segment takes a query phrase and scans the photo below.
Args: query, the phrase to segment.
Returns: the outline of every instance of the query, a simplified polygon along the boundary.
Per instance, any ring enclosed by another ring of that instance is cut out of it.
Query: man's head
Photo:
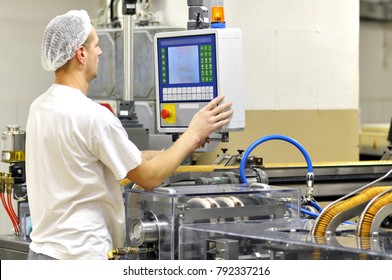
[[[42,43],[41,54],[41,61],[44,69],[48,71],[56,71],[70,60],[75,54],[78,48],[83,45],[89,36],[93,29],[90,18],[85,10],[73,10],[61,15],[60,15],[51,20],[45,29]]]

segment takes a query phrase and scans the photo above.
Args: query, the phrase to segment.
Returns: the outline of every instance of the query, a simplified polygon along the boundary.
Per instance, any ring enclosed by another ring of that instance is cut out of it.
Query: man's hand
[[[225,97],[221,95],[210,101],[207,105],[194,115],[189,125],[188,130],[184,133],[188,133],[197,138],[199,143],[198,147],[204,146],[206,142],[209,135],[228,123],[233,112],[230,108],[232,104],[231,102],[221,102]]]

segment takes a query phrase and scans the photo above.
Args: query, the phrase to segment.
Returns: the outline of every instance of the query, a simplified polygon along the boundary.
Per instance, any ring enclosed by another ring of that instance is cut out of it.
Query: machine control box
[[[225,28],[221,29],[207,29],[167,32],[157,33],[154,39],[155,71],[157,111],[157,128],[159,132],[168,133],[180,133],[186,130],[194,114],[207,104],[211,100],[219,95],[225,95],[225,101],[233,102],[232,108],[234,112],[229,124],[223,127],[219,132],[239,131],[245,129],[245,119],[243,85],[242,31],[237,28]]]

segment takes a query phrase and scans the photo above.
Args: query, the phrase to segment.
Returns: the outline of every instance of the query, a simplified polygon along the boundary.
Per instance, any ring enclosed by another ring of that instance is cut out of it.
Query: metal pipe
[[[133,84],[133,64],[132,60],[133,56],[133,20],[132,15],[124,15],[123,31],[124,49],[124,92],[123,101],[134,101]]]
[[[111,250],[107,253],[108,259],[109,260],[113,260],[118,256],[122,255],[135,254],[144,254],[157,251],[154,248],[150,247],[124,247],[122,248],[116,248],[118,249]]]

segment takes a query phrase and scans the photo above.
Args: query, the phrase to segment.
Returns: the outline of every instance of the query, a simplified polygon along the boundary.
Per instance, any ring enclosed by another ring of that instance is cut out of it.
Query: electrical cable
[[[4,194],[4,192],[1,192],[0,195],[1,200],[6,211],[9,217],[10,218],[14,228],[15,232],[17,233],[19,232],[17,223],[16,222],[13,217],[7,204],[6,201]]]
[[[13,218],[17,227],[16,230],[15,228],[16,232],[19,232],[20,230],[20,224],[19,219],[13,207],[12,202],[12,198],[11,193],[7,193],[7,197],[8,207]]]
[[[7,198],[6,196],[9,212],[11,216],[10,217],[14,222],[15,232],[18,233],[20,232],[20,226],[19,219],[17,215],[14,210],[12,202],[12,192],[14,183],[14,179],[10,173],[6,173],[4,179],[4,185],[7,196]]]

